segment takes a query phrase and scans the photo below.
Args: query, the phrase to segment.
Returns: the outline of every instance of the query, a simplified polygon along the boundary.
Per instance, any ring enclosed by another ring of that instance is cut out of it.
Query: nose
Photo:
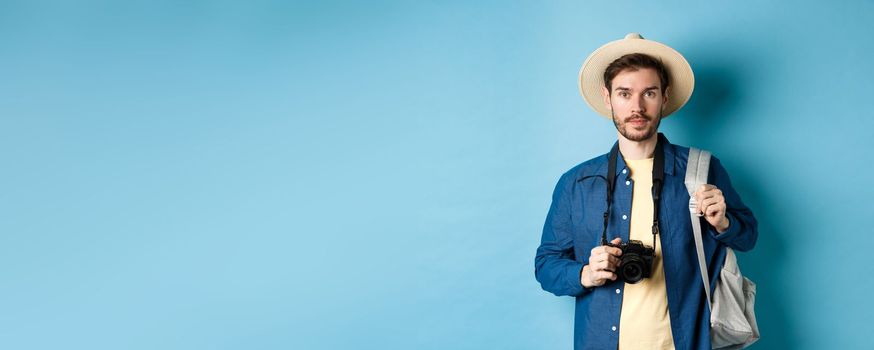
[[[638,114],[644,114],[645,112],[644,101],[643,96],[639,96],[635,99],[632,99],[631,106],[631,112]]]

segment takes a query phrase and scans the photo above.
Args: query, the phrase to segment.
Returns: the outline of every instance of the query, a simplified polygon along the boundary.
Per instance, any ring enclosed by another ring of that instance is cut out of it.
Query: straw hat
[[[644,39],[639,33],[629,33],[625,38],[608,43],[595,50],[585,61],[580,71],[579,80],[579,86],[580,92],[587,104],[595,111],[608,119],[612,119],[610,110],[604,105],[600,89],[605,86],[603,76],[608,65],[621,56],[632,53],[643,53],[658,59],[665,65],[669,78],[670,93],[663,114],[663,119],[681,108],[689,99],[694,88],[694,76],[690,65],[680,53],[668,46],[658,42]]]

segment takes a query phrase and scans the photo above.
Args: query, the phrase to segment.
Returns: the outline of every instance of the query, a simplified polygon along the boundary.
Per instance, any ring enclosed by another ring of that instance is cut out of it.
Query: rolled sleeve
[[[726,216],[729,221],[729,227],[726,232],[720,233],[712,226],[708,224],[708,230],[712,237],[732,248],[739,251],[747,251],[752,249],[755,245],[758,236],[757,221],[752,212],[742,201],[739,195],[733,187],[726,171],[716,157],[713,157],[711,163],[711,183],[722,191],[726,204]]]
[[[737,219],[730,212],[726,212],[726,217],[729,221],[729,225],[728,229],[724,232],[720,233],[712,225],[708,225],[708,230],[713,238],[722,241],[730,241],[738,235],[741,231],[737,223]]]
[[[544,225],[540,244],[536,251],[535,262],[535,277],[543,289],[558,296],[566,295],[577,296],[587,293],[589,289],[583,287],[581,283],[581,271],[586,262],[575,259],[572,231],[572,222],[570,212],[570,187],[573,182],[568,180],[567,173],[559,180],[554,191],[551,205]]]

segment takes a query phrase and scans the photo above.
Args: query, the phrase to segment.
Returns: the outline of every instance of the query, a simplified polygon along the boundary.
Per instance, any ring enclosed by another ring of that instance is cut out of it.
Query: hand
[[[584,287],[589,288],[605,284],[608,280],[615,281],[617,277],[615,273],[616,269],[620,264],[620,259],[618,258],[622,253],[619,248],[607,246],[599,246],[592,249],[589,258],[589,263],[583,267],[581,274],[581,283]],[[616,238],[610,243],[616,245],[621,244],[621,238]]]
[[[711,224],[720,233],[725,232],[729,226],[729,221],[726,216],[726,204],[721,190],[710,184],[704,184],[694,194],[697,205],[698,216],[704,216],[707,222]]]

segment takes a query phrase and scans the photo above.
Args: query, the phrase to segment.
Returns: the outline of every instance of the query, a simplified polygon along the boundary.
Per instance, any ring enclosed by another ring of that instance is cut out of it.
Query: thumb
[[[621,238],[619,237],[616,238],[611,241],[611,245],[612,244],[616,245],[621,243]]]

